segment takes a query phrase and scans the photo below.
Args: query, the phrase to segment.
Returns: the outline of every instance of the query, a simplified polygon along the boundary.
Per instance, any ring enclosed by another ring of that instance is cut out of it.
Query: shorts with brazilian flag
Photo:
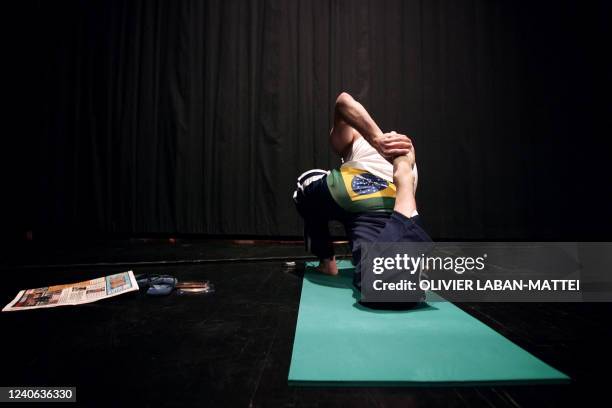
[[[334,200],[340,207],[349,212],[362,212],[377,211],[392,212],[395,202],[396,192],[396,188],[393,183],[376,176],[364,170],[351,167],[344,166],[339,169],[333,169],[327,177],[327,183],[330,193]]]

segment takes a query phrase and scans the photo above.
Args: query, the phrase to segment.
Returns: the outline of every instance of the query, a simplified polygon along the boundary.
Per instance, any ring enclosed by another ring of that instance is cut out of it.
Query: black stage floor
[[[605,406],[612,363],[612,304],[464,304],[460,306],[516,343],[573,378],[569,385],[483,387],[391,388],[304,388],[287,386],[287,380],[301,285],[300,272],[287,270],[283,265],[282,257],[305,257],[302,246],[295,244],[201,241],[181,241],[173,245],[160,241],[128,241],[90,247],[82,245],[64,249],[32,248],[8,253],[3,264],[0,300],[6,305],[20,289],[81,280],[130,269],[137,273],[170,273],[181,279],[208,279],[216,285],[216,293],[208,296],[171,296],[160,298],[131,294],[83,306],[0,314],[0,326],[3,339],[1,386],[76,386],[79,405],[119,406],[328,407],[407,407],[454,406],[459,407],[582,406],[598,399]]]

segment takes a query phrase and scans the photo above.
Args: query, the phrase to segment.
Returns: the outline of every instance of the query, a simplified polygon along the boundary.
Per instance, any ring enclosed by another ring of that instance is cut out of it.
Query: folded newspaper
[[[120,273],[76,283],[52,286],[33,289],[21,290],[11,303],[3,308],[2,311],[14,311],[34,309],[89,303],[134,291],[139,289],[137,282],[132,271],[128,271]]]

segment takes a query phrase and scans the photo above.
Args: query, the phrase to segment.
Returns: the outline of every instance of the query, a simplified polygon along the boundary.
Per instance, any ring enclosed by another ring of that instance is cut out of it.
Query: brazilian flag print
[[[327,182],[330,193],[336,202],[344,209],[351,212],[382,211],[392,211],[395,202],[396,188],[394,184],[363,170],[350,167],[340,167],[342,168],[332,170],[327,177]]]

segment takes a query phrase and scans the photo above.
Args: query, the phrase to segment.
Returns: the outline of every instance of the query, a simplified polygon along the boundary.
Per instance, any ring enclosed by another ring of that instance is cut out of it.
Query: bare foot
[[[338,268],[336,263],[335,258],[330,259],[321,259],[319,265],[316,269],[320,272],[327,275],[334,276],[338,275]]]

